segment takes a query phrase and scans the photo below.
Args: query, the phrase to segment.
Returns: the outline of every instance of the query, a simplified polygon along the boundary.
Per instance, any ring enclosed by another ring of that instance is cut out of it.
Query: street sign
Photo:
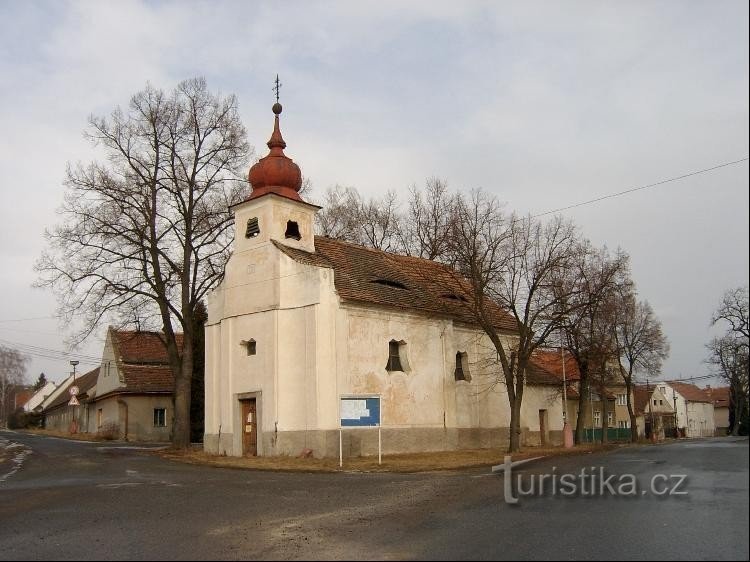
[[[78,395],[79,393],[79,387],[75,386],[71,386],[69,390],[70,395],[74,397]]]
[[[77,406],[80,404],[76,397],[74,396],[73,395],[68,403],[68,405],[73,406]]]

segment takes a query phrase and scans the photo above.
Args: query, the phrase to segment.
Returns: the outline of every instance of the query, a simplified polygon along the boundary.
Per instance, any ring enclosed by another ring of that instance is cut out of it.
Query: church
[[[235,240],[223,281],[209,297],[206,333],[204,449],[210,454],[263,456],[308,454],[323,457],[354,456],[378,454],[380,443],[385,454],[508,446],[510,411],[505,386],[496,382],[499,369],[496,352],[465,306],[466,283],[447,266],[428,260],[394,254],[314,235],[314,220],[319,207],[303,200],[299,193],[302,181],[300,168],[283,152],[286,148],[278,120],[283,108],[278,102],[273,107],[275,120],[268,153],[248,171],[251,192],[246,200],[234,206]],[[522,444],[560,444],[563,424],[562,391],[558,379],[539,367],[529,374],[522,407]],[[377,421],[359,426],[342,423],[351,410],[348,399],[377,408]],[[498,306],[493,312],[494,322],[509,343],[515,338],[515,321]]]

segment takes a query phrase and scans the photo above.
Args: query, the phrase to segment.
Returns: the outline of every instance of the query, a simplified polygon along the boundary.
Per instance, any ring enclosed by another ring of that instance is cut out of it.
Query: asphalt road
[[[373,474],[311,474],[258,472],[201,467],[166,461],[148,452],[109,445],[84,443],[0,431],[0,559],[153,560],[168,559],[560,559],[697,560],[748,559],[748,440],[728,438],[624,448],[606,453],[544,459],[514,468],[511,478],[485,470],[407,475]],[[520,495],[543,475],[547,474],[544,494]],[[513,483],[509,495],[519,500],[514,506],[506,503],[505,480]]]

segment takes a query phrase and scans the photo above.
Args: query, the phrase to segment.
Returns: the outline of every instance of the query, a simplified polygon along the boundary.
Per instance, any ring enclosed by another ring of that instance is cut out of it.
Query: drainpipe
[[[125,408],[125,425],[124,438],[127,442],[128,438],[129,412],[127,402],[121,399],[118,399],[118,405],[123,405]]]

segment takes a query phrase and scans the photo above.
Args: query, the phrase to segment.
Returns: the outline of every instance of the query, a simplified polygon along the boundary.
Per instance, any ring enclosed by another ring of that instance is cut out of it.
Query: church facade
[[[314,217],[319,208],[300,198],[301,175],[298,166],[282,152],[286,146],[279,129],[280,104],[274,105],[275,124],[268,155],[252,167],[248,176],[253,190],[247,200],[233,207],[236,230],[234,248],[221,285],[209,296],[206,330],[205,428],[204,447],[208,453],[234,455],[296,455],[308,448],[315,457],[338,456],[341,397],[379,396],[383,453],[432,451],[506,446],[509,438],[510,411],[504,385],[497,382],[496,352],[463,306],[466,287],[450,268],[427,260],[396,255],[314,235]],[[521,425],[525,444],[558,443],[562,441],[562,395],[557,379],[540,369],[532,371],[524,393]],[[378,454],[378,430],[359,428],[343,430],[340,438],[344,457]],[[515,338],[513,320],[499,308],[492,313],[507,342]]]

